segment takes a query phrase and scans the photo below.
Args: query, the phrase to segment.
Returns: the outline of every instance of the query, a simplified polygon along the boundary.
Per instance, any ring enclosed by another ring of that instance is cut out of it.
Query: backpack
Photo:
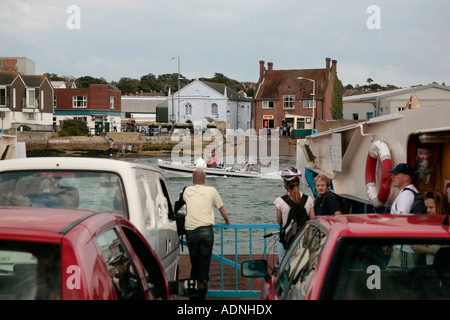
[[[410,211],[412,211],[409,213],[420,214],[425,214],[427,213],[427,209],[424,202],[424,197],[422,194],[418,193],[413,190],[409,188],[405,188],[402,190],[408,190],[414,193],[414,200]]]
[[[186,187],[184,187],[182,191],[180,193],[178,200],[175,202],[174,207],[174,213],[176,221],[178,235],[183,235],[186,233],[185,226],[185,218],[187,213],[186,208],[186,203],[183,197]],[[183,210],[180,210],[184,207],[184,213],[182,212]]]
[[[283,245],[286,250],[288,249],[295,236],[309,219],[309,217],[304,207],[308,197],[307,195],[303,194],[300,204],[296,204],[286,195],[281,198],[290,206],[290,210],[288,216],[286,224],[281,228],[280,233],[280,241]],[[286,230],[289,225],[291,225],[290,231],[286,232]]]

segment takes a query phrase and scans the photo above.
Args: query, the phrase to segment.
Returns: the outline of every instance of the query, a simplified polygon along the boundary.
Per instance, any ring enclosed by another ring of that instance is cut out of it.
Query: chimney
[[[337,72],[337,60],[332,60],[332,66],[331,70],[334,72]]]
[[[257,82],[262,82],[262,81],[264,74],[265,69],[264,68],[264,62],[265,64],[264,60],[260,60],[259,62],[260,64],[260,74],[259,81]]]
[[[273,62],[268,62],[268,71],[269,71],[273,70]]]
[[[326,79],[328,80],[330,77],[330,63],[331,59],[330,58],[326,58]]]

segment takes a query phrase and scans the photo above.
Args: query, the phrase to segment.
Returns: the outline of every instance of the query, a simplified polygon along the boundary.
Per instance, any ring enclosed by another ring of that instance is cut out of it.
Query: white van
[[[169,281],[177,279],[179,266],[177,229],[170,198],[164,177],[157,169],[147,166],[116,160],[90,158],[50,157],[48,158],[29,158],[5,160],[0,162],[0,206],[30,206],[53,207],[113,212],[129,219],[140,231],[145,237],[157,255],[165,271]]]

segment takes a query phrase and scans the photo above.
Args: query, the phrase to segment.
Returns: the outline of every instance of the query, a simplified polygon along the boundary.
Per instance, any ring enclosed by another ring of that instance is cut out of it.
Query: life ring
[[[376,140],[371,146],[368,153],[367,158],[365,172],[366,191],[370,201],[374,207],[380,207],[386,202],[390,194],[391,180],[391,175],[386,172],[392,170],[392,162],[390,150],[386,143],[380,140]],[[380,159],[381,165],[381,177],[379,190],[377,190],[376,183],[376,168],[378,159]]]

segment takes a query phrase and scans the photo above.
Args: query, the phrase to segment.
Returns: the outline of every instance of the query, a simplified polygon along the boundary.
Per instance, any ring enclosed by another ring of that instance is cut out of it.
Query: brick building
[[[265,62],[260,60],[260,74],[254,97],[254,106],[253,127],[258,133],[260,129],[267,128],[272,128],[277,129],[288,124],[296,129],[313,129],[314,121],[318,119],[332,119],[331,112],[331,96],[333,85],[333,75],[337,67],[337,61],[326,58],[325,68],[313,69],[273,70],[273,62],[268,62],[268,69],[264,67]]]
[[[91,84],[88,89],[78,89],[58,88],[54,89],[55,99],[55,107],[54,114],[56,125],[60,125],[62,120],[71,119],[79,119],[85,121],[90,129],[91,133],[96,134],[103,131],[109,132],[113,130],[114,121],[119,131],[121,116],[121,92],[117,90],[113,90],[109,89],[108,85],[102,84]]]

